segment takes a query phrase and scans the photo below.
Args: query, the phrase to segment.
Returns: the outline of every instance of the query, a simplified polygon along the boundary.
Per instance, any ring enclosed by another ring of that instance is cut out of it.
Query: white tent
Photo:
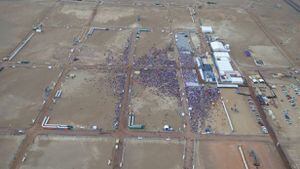
[[[229,53],[227,52],[213,52],[213,54],[216,59],[224,57],[229,59],[230,57]]]
[[[228,50],[224,47],[223,43],[222,43],[218,41],[213,41],[215,42],[210,42],[210,46],[211,46],[213,52],[228,52]]]
[[[205,33],[212,33],[213,31],[212,27],[210,26],[201,26],[202,32]]]

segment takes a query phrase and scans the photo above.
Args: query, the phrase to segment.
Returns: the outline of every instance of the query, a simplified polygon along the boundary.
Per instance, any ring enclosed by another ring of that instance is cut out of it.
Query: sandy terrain
[[[48,14],[46,19],[44,22],[45,26],[51,27],[70,28],[74,27],[76,28],[81,27],[86,23],[90,16],[91,16],[93,7],[96,3],[85,3],[78,5],[80,4],[72,3],[58,3],[56,7],[52,12]]]
[[[1,148],[0,155],[1,159],[0,162],[0,168],[3,169],[9,169],[9,165],[14,156],[15,152],[16,154],[17,149],[23,138],[22,136],[0,136],[0,150]]]
[[[203,25],[212,25],[215,32],[215,35],[225,40],[230,44],[231,48],[231,56],[242,68],[244,67],[255,66],[253,58],[249,58],[244,56],[243,52],[249,48],[249,46],[256,45],[271,45],[271,42],[267,39],[263,33],[255,23],[250,17],[245,10],[239,9],[238,8],[230,9],[224,8],[226,9],[222,9],[222,12],[216,12],[221,9],[210,9],[200,10],[201,21]]]
[[[256,122],[255,115],[255,114],[251,112],[248,103],[248,96],[239,95],[235,93],[235,89],[222,89],[221,92],[221,97],[225,100],[225,104],[227,108],[227,110],[232,121],[233,125],[235,131],[233,132],[240,134],[256,134],[261,133],[259,126],[260,127]],[[249,92],[246,88],[245,90],[241,90],[241,92],[248,93],[250,93]],[[237,112],[234,109],[236,104]],[[224,109],[224,113],[225,115],[225,111]],[[230,109],[233,108],[233,110]],[[240,122],[243,121],[242,123]]]
[[[226,134],[230,134],[231,132],[228,120],[224,111],[223,104],[222,106],[221,100],[218,100],[211,108],[209,111],[208,117],[205,119],[204,124],[205,122],[204,127],[206,127],[201,130],[202,132],[206,129],[205,128],[209,127],[211,128],[213,132],[217,133]]]
[[[6,57],[43,16],[44,32],[36,34],[13,61],[28,60],[43,68],[6,68],[0,72],[1,83],[0,88],[0,132],[7,132],[4,127],[30,127],[33,119],[35,119],[42,106],[44,89],[52,81],[57,80],[60,69],[48,69],[42,65],[46,63],[63,65],[72,47],[74,38],[79,36],[84,30],[88,30],[87,23],[99,27],[113,27],[119,31],[97,31],[90,37],[78,45],[78,61],[71,63],[70,68],[75,65],[79,69],[69,72],[77,75],[74,79],[65,77],[61,87],[63,95],[48,109],[51,123],[71,124],[78,128],[90,129],[93,124],[105,130],[111,130],[118,98],[114,96],[112,87],[109,81],[114,77],[107,71],[85,65],[107,64],[107,56],[112,54],[116,60],[120,59],[130,33],[139,27],[149,28],[152,32],[143,32],[133,45],[135,51],[133,57],[137,59],[148,52],[151,47],[164,48],[168,45],[175,32],[184,29],[196,29],[200,24],[213,26],[216,36],[230,44],[232,58],[244,72],[255,69],[269,69],[269,71],[279,71],[291,65],[285,54],[278,49],[278,44],[288,51],[293,63],[299,65],[300,27],[300,15],[283,1],[275,0],[212,0],[217,4],[209,4],[205,1],[179,0],[167,0],[161,1],[164,5],[154,5],[159,2],[155,0],[142,1],[138,0],[112,0],[99,4],[95,17],[91,20],[96,1],[84,0],[80,2],[69,0],[60,1],[34,0],[25,1],[0,1],[0,58]],[[112,168],[106,164],[111,157],[115,138],[56,137],[38,136],[28,150],[23,148],[28,157],[22,165],[21,169],[76,169]],[[254,169],[248,152],[254,149],[260,160],[262,169],[280,169],[284,168],[272,143],[260,142],[201,141],[195,145],[195,168],[206,169],[241,169],[243,166],[237,146],[243,145],[247,161],[250,165],[250,169]],[[181,131],[182,120],[178,113],[183,111],[176,98],[154,94],[155,88],[146,88],[133,80],[129,101],[129,112],[136,113],[136,124],[145,124],[147,131],[161,131],[164,124],[169,124],[177,131]],[[160,168],[180,169],[184,165],[182,156],[184,147],[183,141],[175,140],[170,141],[149,139],[139,140],[125,138],[123,169]],[[300,126],[299,109],[300,99],[293,93],[297,100],[297,107],[292,107],[282,93],[280,84],[299,83],[292,79],[279,79],[272,81],[270,74],[265,77],[277,86],[276,93],[278,97],[275,101],[278,106],[268,106],[276,117],[275,121],[268,117],[285,151],[294,164],[300,166],[299,130]],[[235,134],[260,134],[260,130],[255,121],[255,115],[250,113],[246,96],[237,95],[233,89],[220,90],[236,130]],[[204,126],[210,126],[217,134],[230,134],[230,128],[221,102],[218,100],[212,108]],[[23,137],[0,136],[0,168],[7,168]],[[251,50],[256,58],[264,61],[265,67],[256,67],[253,58],[244,56],[244,50]],[[282,112],[288,108],[293,124],[287,124]],[[188,7],[194,7],[197,15],[193,24]],[[131,134],[122,128],[114,136]],[[36,136],[35,130],[30,130],[28,140]],[[238,105],[238,113],[230,110],[235,104]],[[170,54],[171,59],[176,57],[176,51]],[[55,3],[53,10],[46,10]],[[262,23],[254,19],[254,15],[258,17]],[[10,61],[3,64],[16,64]],[[190,134],[182,133],[183,138]],[[268,30],[272,36],[266,36]],[[199,44],[193,35],[193,41]],[[24,154],[20,153],[21,160]],[[253,15],[246,10],[252,11]]]
[[[93,125],[96,125],[101,128],[106,129],[112,129],[112,121],[114,117],[115,105],[117,101],[117,97],[113,95],[113,90],[110,85],[108,81],[108,74],[96,71],[85,71],[77,70],[79,71],[70,72],[70,74],[75,74],[76,76],[74,79],[70,78],[65,79],[65,81],[62,86],[62,98],[58,99],[56,103],[52,106],[51,111],[51,116],[52,122],[57,123],[70,124],[76,127],[80,127],[89,128]]]
[[[238,149],[238,145],[242,145],[242,146],[246,160],[250,169],[255,169],[255,166],[253,164],[253,159],[249,155],[250,150],[254,150],[260,162],[260,168],[265,169],[270,169],[268,168],[276,169],[280,169],[284,168],[283,164],[281,163],[280,158],[275,149],[274,146],[269,143],[257,142],[258,143],[240,142],[241,143],[235,142],[201,142],[197,149],[198,151],[196,166],[200,169],[239,169],[244,168],[242,158]]]
[[[172,10],[170,10],[170,13],[172,17],[172,28],[175,29],[195,29],[195,26],[193,22],[192,23],[192,18],[191,18],[189,10],[186,8],[172,8]]]
[[[255,3],[255,8],[252,9],[260,18],[267,28],[283,47],[290,53],[292,58],[294,59],[295,63],[299,64],[299,52],[298,48],[300,45],[300,39],[298,38],[300,35],[300,28],[299,24],[300,20],[299,15],[293,8],[283,1],[277,1],[268,0],[264,1],[260,1]]]
[[[27,154],[27,159],[22,165],[21,169],[41,169],[39,168],[55,169],[59,168],[70,169],[78,168],[83,169],[108,169],[112,167],[107,165],[108,160],[112,157],[113,142],[113,138],[90,138],[58,137],[49,137],[41,136],[36,138],[35,143],[31,147],[30,151]]]
[[[279,138],[280,142],[292,163],[299,168],[300,166],[300,145],[298,140],[300,136],[299,132],[300,126],[300,121],[299,108],[300,102],[299,98],[296,94],[292,88],[290,88],[291,84],[297,85],[297,83],[294,79],[290,78],[279,79],[275,79],[268,77],[268,82],[273,85],[276,85],[276,89],[273,90],[277,96],[275,100],[276,106],[272,105],[265,107],[268,109],[272,110],[275,120],[270,117],[268,112],[267,115],[268,119],[276,133]],[[288,92],[292,97],[296,97],[296,106],[292,107],[285,96],[281,88],[282,85],[284,85],[288,88]],[[289,112],[288,114],[291,119],[291,124],[285,119],[283,111],[288,110]]]
[[[24,37],[32,28],[32,27],[41,16],[44,10],[51,6],[52,2],[44,2],[32,3],[29,1],[21,1],[17,3],[10,1],[1,1],[0,20],[0,35],[1,39],[0,44],[0,58],[6,57]]]
[[[249,48],[253,53],[253,57],[257,60],[262,60],[264,63],[264,67],[288,67],[289,65],[289,63],[284,56],[281,55],[279,50],[274,46],[249,46]]]
[[[60,70],[42,68],[38,68],[34,69],[30,68],[18,68],[14,69],[8,68],[0,73],[1,81],[0,94],[0,116],[1,114],[0,123],[0,127],[28,127],[32,123],[32,119],[35,119],[39,111],[42,106],[44,89],[49,85],[50,85],[51,81],[55,81],[58,76]]]
[[[155,47],[159,49],[165,49],[171,42],[172,35],[166,32],[161,32],[161,30],[153,30],[150,32],[143,32],[140,34],[140,38],[137,40],[135,48],[135,52],[134,55],[135,59],[139,59],[137,58],[147,54],[149,50],[153,47]]]
[[[95,30],[92,36],[88,38],[88,39],[81,49],[79,56],[79,60],[76,64],[89,64],[87,65],[96,64],[107,64],[120,63],[123,53],[124,49],[126,45],[131,32],[130,30],[116,31],[105,31]],[[107,57],[112,56],[114,61],[110,62],[107,62]]]
[[[72,48],[73,38],[78,34],[80,30],[76,29],[57,28],[53,28],[49,27],[44,29],[44,32],[40,33],[36,33],[27,45],[18,55],[15,59],[16,60],[28,60],[35,63],[55,63],[57,64],[67,60],[71,49]]]
[[[125,148],[124,168],[127,169],[138,169],[142,168],[149,169],[155,168],[156,169],[178,169],[182,168],[183,162],[182,158],[183,148],[183,144],[177,141],[152,140],[138,140],[128,139],[125,144]]]
[[[134,15],[135,11],[135,9],[131,7],[119,7],[115,6],[111,7],[105,6],[100,6],[92,24],[92,25],[97,26],[117,26],[134,27],[136,26],[135,21],[136,23],[136,16]]]
[[[161,131],[163,128],[163,126],[167,124],[174,128],[174,130],[178,130],[181,126],[181,122],[180,111],[177,98],[165,96],[163,97],[156,94],[152,91],[158,90],[154,88],[146,88],[138,84],[133,84],[133,92],[131,101],[131,105],[132,111],[136,116],[136,124],[145,124],[146,129],[149,130]]]

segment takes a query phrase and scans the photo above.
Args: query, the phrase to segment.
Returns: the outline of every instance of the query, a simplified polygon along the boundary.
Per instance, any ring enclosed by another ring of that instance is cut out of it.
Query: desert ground
[[[255,168],[250,152],[255,151],[260,164],[259,168],[270,169],[300,169],[299,129],[300,125],[299,107],[300,103],[299,68],[300,25],[299,0],[215,0],[211,1],[187,0],[101,0],[39,0],[9,1],[0,1],[0,150],[0,168],[19,169],[60,168],[73,169],[77,168],[92,169],[96,168],[137,169],[141,168],[186,169],[198,169]],[[221,82],[222,76],[209,42],[220,41],[230,55],[229,62],[236,76],[242,77],[243,83],[236,85]],[[210,65],[217,82],[205,82],[200,72],[201,64]],[[129,126],[130,114],[134,114],[136,127]],[[202,26],[210,26],[213,31],[206,34]],[[239,147],[244,151],[245,163],[240,153]],[[185,33],[183,40],[178,38],[179,33]],[[164,125],[169,125],[173,130],[163,129]],[[259,76],[256,82],[252,76]]]

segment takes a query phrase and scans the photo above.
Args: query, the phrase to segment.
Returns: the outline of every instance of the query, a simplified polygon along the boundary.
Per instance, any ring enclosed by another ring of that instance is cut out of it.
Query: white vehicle
[[[265,126],[261,126],[261,129],[264,134],[268,134],[268,131],[266,127]]]
[[[252,79],[253,83],[256,83],[254,84],[258,83],[258,80],[254,78]]]
[[[260,82],[258,83],[264,83],[266,82],[262,79],[257,80]]]

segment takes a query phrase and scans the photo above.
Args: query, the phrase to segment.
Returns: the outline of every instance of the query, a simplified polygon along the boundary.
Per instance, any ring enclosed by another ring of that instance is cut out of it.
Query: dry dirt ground
[[[131,32],[130,30],[126,30],[118,31],[120,30],[112,31],[95,30],[91,37],[88,37],[88,38],[84,45],[82,46],[80,51],[78,64],[85,64],[89,65],[96,64],[112,64],[112,62],[117,63],[121,63],[120,61],[122,57],[124,49],[126,45]],[[108,62],[107,59],[108,58],[112,56],[113,61]]]
[[[178,104],[178,99],[175,97],[158,95],[157,92],[158,92],[156,88],[145,87],[141,84],[137,83],[133,83],[133,87],[131,99],[131,108],[132,112],[136,115],[136,124],[145,124],[146,131],[147,130],[160,131],[164,128],[162,127],[167,124],[174,128],[174,130],[180,130],[182,120],[180,116],[180,108]]]
[[[253,12],[257,14],[266,27],[284,48],[290,53],[294,63],[299,64],[299,51],[298,47],[300,46],[300,26],[299,24],[300,20],[299,13],[297,12],[286,3],[284,1],[276,0],[267,0],[265,1],[258,1],[254,3],[255,8],[252,8]]]
[[[155,30],[159,30],[162,28],[167,28],[169,27],[170,19],[167,9],[163,8],[146,7],[142,7],[136,8],[128,6],[122,6],[118,7],[118,6],[103,5],[98,8],[98,10],[97,14],[92,24],[92,25],[97,26],[117,26],[134,28],[138,26],[147,27],[148,27]],[[140,20],[138,23],[137,20],[137,16],[140,16]],[[115,12],[118,11],[117,13]]]
[[[45,19],[44,23],[46,27],[50,27],[67,28],[65,29],[72,28],[81,28],[88,20],[92,13],[93,7],[94,7],[96,3],[83,3],[79,5],[75,3],[66,3],[63,2],[56,4],[55,9],[50,12]]]
[[[230,134],[231,132],[230,126],[225,113],[223,106],[221,102],[221,99],[218,99],[211,107],[211,108],[208,113],[208,117],[205,119],[204,124],[205,122],[204,128],[200,131],[204,132],[205,128],[211,128],[213,132],[221,134]]]
[[[43,2],[30,3],[23,1],[16,3],[13,1],[1,1],[0,20],[0,35],[1,39],[0,44],[0,57],[2,58],[7,56],[23,38],[27,33],[27,32],[31,30],[33,25],[36,23],[40,16],[47,7],[51,6],[52,2],[45,3]]]
[[[172,27],[174,30],[183,29],[195,29],[195,25],[192,21],[189,10],[186,8],[172,8],[170,11],[170,13],[172,17]]]
[[[169,43],[174,31],[178,31],[184,28],[195,29],[200,20],[203,25],[212,25],[216,35],[230,44],[232,57],[242,70],[257,69],[252,57],[244,57],[243,51],[248,49],[252,51],[256,57],[263,60],[266,64],[264,68],[285,68],[290,66],[288,59],[284,56],[266,36],[245,8],[249,8],[258,17],[273,36],[290,54],[295,64],[299,64],[300,28],[300,16],[282,0],[214,0],[218,5],[209,5],[204,1],[196,3],[203,6],[196,11],[199,17],[192,23],[188,8],[175,6],[167,8],[155,6],[147,7],[136,6],[125,4],[130,0],[117,2],[112,0],[99,6],[91,26],[106,27],[118,26],[124,27],[122,31],[96,31],[80,48],[78,64],[104,64],[110,51],[115,55],[115,59],[119,59],[123,48],[133,28],[142,27],[150,28],[152,32],[141,34],[141,38],[137,41],[134,54],[136,58],[147,53],[148,49],[154,46],[164,49]],[[47,14],[43,21],[45,31],[35,35],[14,60],[29,60],[35,63],[64,64],[72,48],[73,40],[81,34],[91,15],[96,2],[57,2],[52,11],[47,10],[55,1],[39,0],[28,0],[26,1],[0,1],[0,58],[6,57],[42,17]],[[74,70],[70,73],[77,75],[74,79],[66,78],[61,88],[63,92],[62,98],[56,100],[56,104],[50,107],[50,122],[71,124],[77,127],[89,128],[94,125],[107,130],[111,129],[115,106],[117,100],[107,82],[107,73],[96,70]],[[1,83],[0,88],[0,127],[29,127],[42,105],[44,89],[52,80],[56,80],[60,70],[43,68],[6,68],[0,74]],[[111,168],[106,162],[111,159],[114,139],[108,138],[95,138],[51,137],[38,136],[27,154],[27,159],[21,168],[25,169],[46,168],[67,168]],[[254,148],[262,162],[262,168],[283,169],[279,158],[272,145],[268,143],[228,142],[216,142],[201,142],[196,148],[197,155],[196,168],[202,169],[243,168],[241,158],[237,149],[237,145],[242,144],[246,152]],[[182,159],[184,144],[179,141],[149,140],[140,140],[126,139],[124,161],[124,168],[170,168],[175,169],[183,167]],[[145,88],[138,84],[133,82],[132,90],[131,107],[136,116],[137,123],[142,123],[146,125],[146,130],[162,130],[163,124],[168,123],[177,130],[181,127],[180,108],[176,98],[158,96],[150,92],[156,89]],[[281,91],[277,87],[278,101],[278,108],[270,107],[277,118],[274,122],[269,119],[274,127],[285,150],[296,165],[300,165],[299,132],[299,118],[298,107],[291,107],[284,96],[280,95]],[[256,134],[260,133],[253,115],[249,111],[244,96],[236,95],[233,90],[222,90],[222,96],[227,99],[226,103],[231,115],[237,134]],[[22,137],[0,137],[0,157],[0,168],[7,168],[9,163],[17,149]],[[212,115],[206,122],[218,133],[231,133],[222,105],[218,101],[211,110]],[[282,111],[288,108],[293,121],[292,125],[288,125],[283,116]],[[176,2],[180,6],[196,1],[178,0],[163,0],[171,5]],[[235,104],[239,105],[239,113],[230,111],[230,107]],[[290,83],[284,79],[274,82],[277,86]],[[157,2],[153,0],[144,3],[151,4]],[[137,22],[137,16],[141,16],[141,21]],[[247,153],[247,161],[251,161]]]
[[[15,153],[23,138],[23,136],[0,136],[0,150],[1,148],[0,155],[1,158],[0,163],[0,168],[3,169],[9,169],[9,164],[10,162],[13,158]]]
[[[136,20],[135,9],[131,7],[127,7],[109,6],[100,6],[92,24],[94,26],[115,26],[128,27],[132,28],[137,26],[136,24]]]
[[[244,9],[236,8],[229,9],[225,8],[226,9],[210,9],[200,10],[201,21],[203,25],[212,25],[215,32],[215,35],[229,43],[231,47],[231,56],[238,64],[242,68],[252,68],[255,64],[253,58],[245,57],[243,53],[246,50],[252,50],[254,55],[266,62],[264,66],[273,67],[280,67],[284,66],[285,67],[289,66],[289,64],[285,58],[281,55],[271,42],[267,38],[264,34],[249,15]],[[217,12],[221,10],[223,12]],[[273,54],[276,53],[276,55]]]
[[[239,169],[244,168],[242,158],[238,149],[238,145],[242,145],[243,150],[249,169],[255,169],[255,166],[253,164],[253,158],[249,156],[249,151],[254,150],[259,160],[261,169],[280,169],[284,168],[283,164],[281,163],[280,158],[274,146],[270,143],[259,142],[255,143],[247,142],[233,142],[227,141],[221,142],[217,142],[211,141],[213,142],[203,142],[199,144],[196,148],[197,152],[196,158],[196,162],[195,164],[197,169]]]
[[[203,25],[212,25],[216,35],[223,39],[231,45],[231,55],[240,68],[246,72],[249,70],[258,69],[263,69],[267,68],[274,72],[280,72],[284,68],[291,66],[290,61],[297,65],[299,62],[299,51],[298,47],[300,42],[299,35],[300,29],[299,25],[300,21],[299,13],[298,13],[283,1],[277,0],[255,1],[241,1],[235,5],[231,4],[235,0],[223,2],[218,0],[216,5],[206,6],[206,8],[200,10],[199,14]],[[293,142],[293,140],[299,141],[299,122],[298,105],[296,108],[292,108],[283,95],[282,97],[279,85],[291,83],[290,80],[285,79],[273,81],[273,77],[270,74],[265,76],[271,83],[277,84],[277,89],[276,93],[279,97],[276,101],[278,108],[271,106],[269,107],[273,112],[276,117],[276,120],[272,120],[268,115],[268,119],[271,123],[285,148],[288,155],[300,168],[299,159],[300,155],[297,150],[299,149],[299,144]],[[271,35],[271,38],[276,40],[289,54],[292,60],[281,53],[264,33],[257,23],[253,19],[249,13],[245,9],[247,8],[259,18],[262,24]],[[252,50],[256,58],[262,59],[266,65],[262,67],[256,67],[252,57],[245,57],[243,52],[248,49]],[[290,115],[293,121],[293,125],[289,125],[284,118],[282,111],[287,109],[290,109]],[[236,125],[247,123],[243,121],[241,124],[240,122]],[[297,106],[299,103],[298,98],[297,100]]]
[[[94,70],[75,70],[68,73],[73,74],[77,77],[74,78],[66,77],[62,85],[61,89],[63,94],[61,98],[57,99],[56,103],[52,106],[51,111],[51,118],[50,122],[53,123],[70,124],[76,127],[90,128],[92,125],[96,125],[100,128],[108,130],[112,130],[112,122],[115,115],[115,105],[118,101],[118,97],[114,95],[113,89],[109,82],[109,78],[113,76],[113,74],[103,72]]]
[[[1,80],[0,91],[1,95],[0,96],[0,116],[1,114],[0,123],[0,127],[29,127],[32,122],[32,119],[35,119],[41,108],[43,103],[43,98],[44,90],[52,81],[56,81],[59,73],[59,69],[35,68],[6,68],[1,72],[0,76]]]
[[[248,96],[245,96],[237,94],[235,89],[221,89],[221,97],[223,97],[227,110],[232,121],[233,126],[236,134],[257,134],[261,133],[259,126],[256,122],[255,115],[255,113],[251,112],[248,103]],[[249,93],[249,91],[247,88],[243,90],[241,88],[240,91],[245,93]],[[235,106],[236,104],[237,111],[235,111]],[[225,115],[225,110],[223,108],[224,112],[223,112]],[[243,121],[242,123],[240,122]]]
[[[134,58],[137,59],[142,56],[146,55],[151,48],[154,47],[160,49],[164,49],[168,47],[171,42],[171,39],[173,35],[171,35],[167,32],[161,32],[161,30],[151,30],[151,32],[143,32],[140,34],[140,38],[136,41],[135,51],[134,54]],[[172,54],[170,51],[169,55],[172,56]]]
[[[35,139],[35,143],[31,147],[27,155],[26,160],[21,167],[21,169],[38,169],[42,168],[53,169],[61,168],[68,169],[73,169],[77,168],[84,169],[109,169],[112,167],[108,165],[108,160],[111,160],[112,158],[113,145],[114,141],[112,138],[108,138],[76,137],[68,137],[40,136]]]
[[[130,139],[126,139],[124,150],[124,162],[123,169],[138,169],[142,168],[147,169],[181,169],[183,165],[183,161],[182,157],[184,148],[184,146],[182,142],[170,140],[170,141],[161,140],[147,139],[140,140]]]
[[[31,39],[24,49],[19,53],[15,60],[28,60],[35,63],[58,64],[68,59],[68,56],[72,47],[73,39],[79,32],[81,30],[77,29],[58,28],[52,27],[46,27],[42,33],[36,33]]]
[[[276,100],[275,98],[276,108],[274,105],[266,106],[266,108],[272,110],[273,114],[275,117],[273,120],[269,114],[270,113],[266,113],[269,121],[272,125],[284,149],[288,156],[293,162],[295,166],[300,167],[300,148],[299,139],[300,135],[298,131],[299,131],[300,127],[300,120],[299,107],[300,103],[299,96],[298,97],[293,88],[290,87],[293,85],[297,85],[297,81],[292,78],[286,78],[278,79],[280,78],[273,79],[275,78],[270,78],[271,75],[266,74],[268,78],[267,77],[267,81],[271,84],[276,86],[276,90],[275,88],[274,91],[277,96]],[[285,85],[287,87],[289,95],[296,98],[296,106],[294,107],[291,106],[283,92],[281,86]],[[291,119],[291,124],[285,119],[283,111],[288,110],[289,112],[288,114]]]

